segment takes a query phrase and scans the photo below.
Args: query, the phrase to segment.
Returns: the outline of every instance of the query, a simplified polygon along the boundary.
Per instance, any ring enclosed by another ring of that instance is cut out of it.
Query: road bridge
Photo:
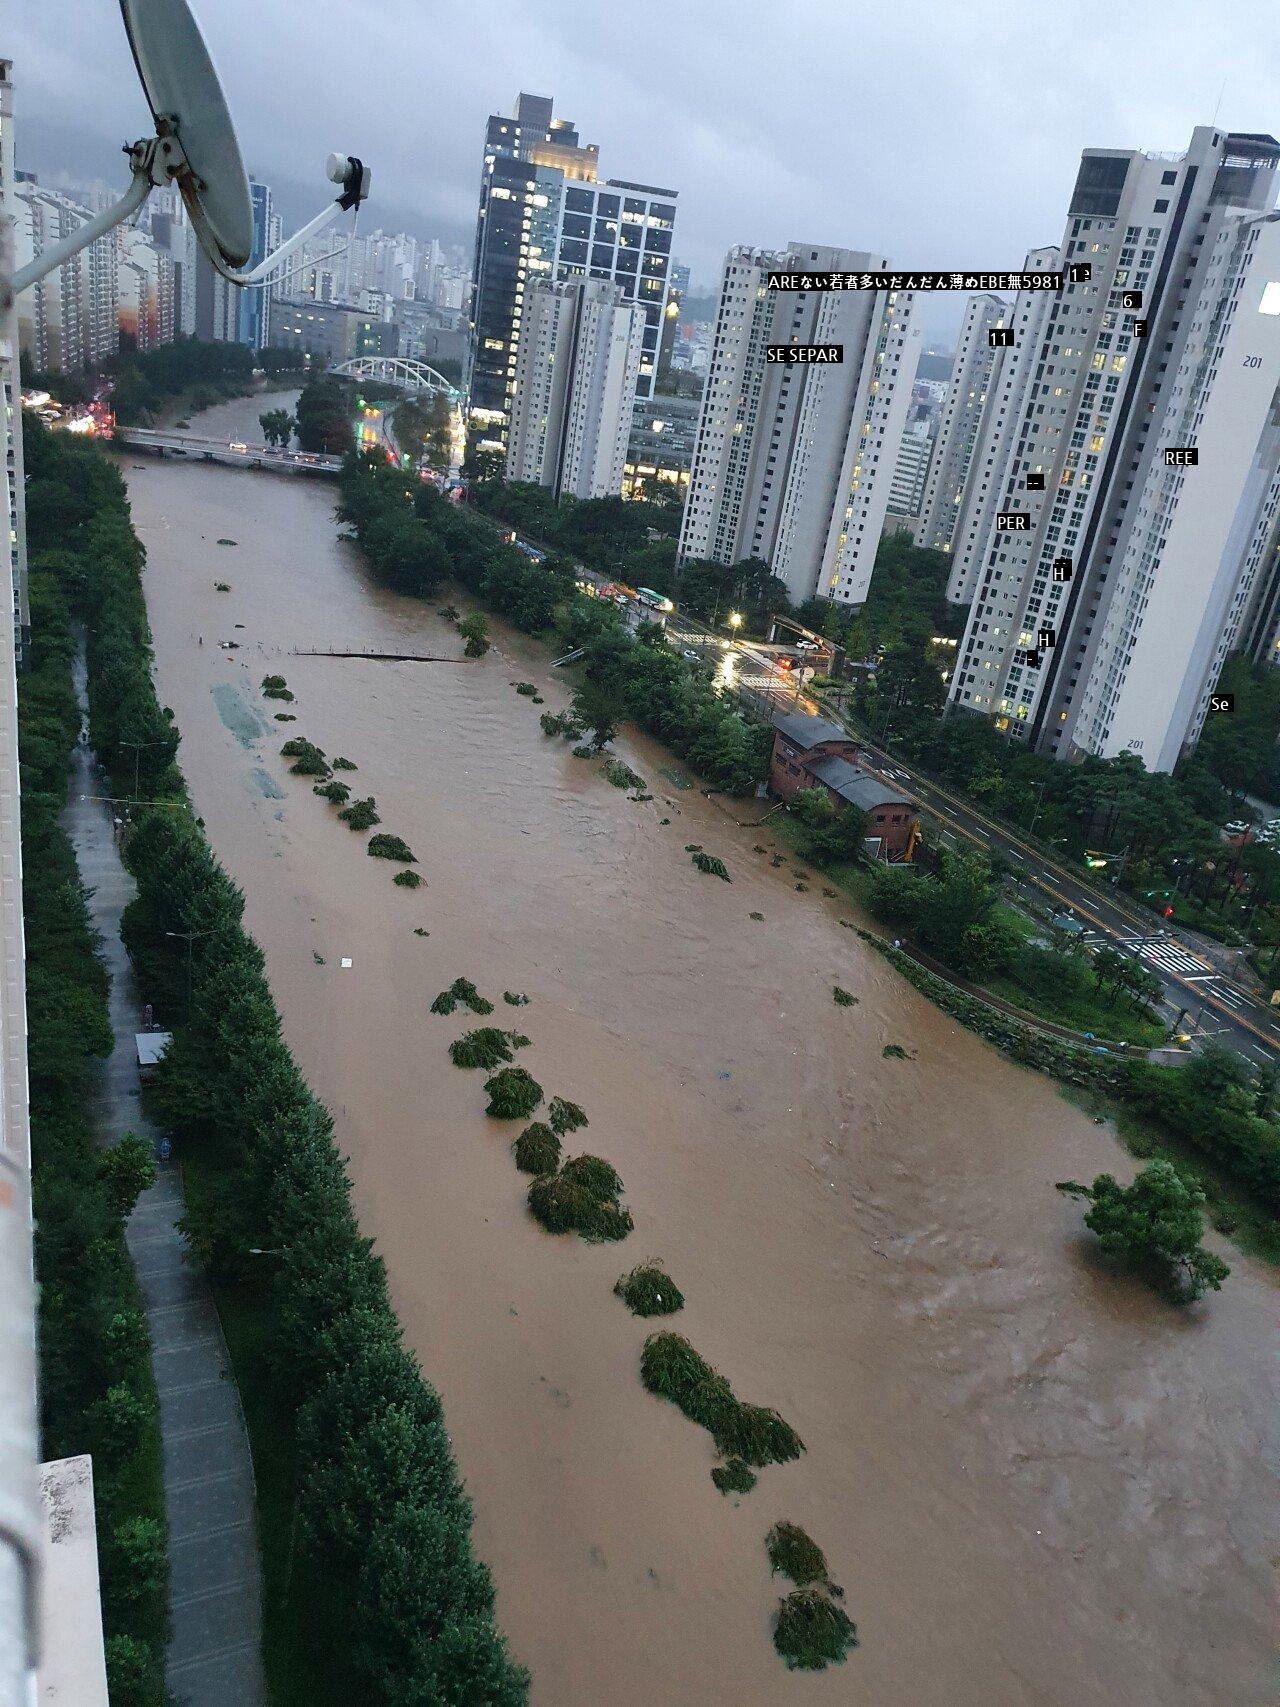
[[[162,457],[220,463],[230,466],[247,467],[268,472],[334,478],[341,471],[341,457],[279,449],[265,445],[205,436],[168,429],[148,429],[116,426],[112,436],[116,444]]]

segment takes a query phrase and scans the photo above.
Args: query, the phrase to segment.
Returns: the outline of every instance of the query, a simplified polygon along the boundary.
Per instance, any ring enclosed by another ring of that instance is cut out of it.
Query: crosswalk
[[[1084,940],[1090,947],[1113,946],[1149,964],[1154,968],[1197,986],[1205,993],[1229,1008],[1238,1011],[1244,1006],[1244,999],[1223,980],[1214,966],[1175,940],[1165,936],[1136,934],[1114,938],[1095,931],[1085,932]]]

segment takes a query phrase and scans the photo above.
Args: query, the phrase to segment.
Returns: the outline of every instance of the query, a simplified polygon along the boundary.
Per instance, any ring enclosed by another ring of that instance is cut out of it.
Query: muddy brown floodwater
[[[1108,1131],[943,1016],[836,922],[842,909],[750,850],[775,839],[674,782],[670,757],[629,733],[616,746],[658,797],[637,805],[538,728],[538,710],[510,684],[534,680],[554,709],[568,697],[541,647],[503,630],[478,664],[391,664],[293,656],[290,649],[335,646],[454,654],[459,642],[432,607],[376,589],[335,533],[329,485],[123,456],[141,539],[160,690],[184,733],[181,759],[216,852],[241,886],[297,1060],[335,1115],[364,1229],[376,1239],[408,1338],[441,1392],[511,1647],[531,1668],[538,1707],[859,1702],[877,1707],[1257,1703],[1274,1699],[1269,1601],[1276,1509],[1266,1457],[1275,1402],[1272,1275],[1235,1252],[1224,1293],[1181,1313],[1097,1266],[1075,1205],[1052,1182],[1134,1167]],[[492,998],[525,990],[531,1005],[509,1014],[534,1041],[522,1058],[546,1090],[585,1104],[591,1123],[581,1141],[619,1167],[637,1230],[622,1247],[549,1238],[530,1220],[508,1146],[516,1128],[485,1120],[480,1075],[454,1069],[445,1050],[463,1025],[427,1012],[434,994],[461,973]],[[688,1298],[678,1326],[748,1400],[777,1406],[808,1444],[799,1463],[767,1468],[741,1501],[715,1492],[710,1438],[640,1386],[637,1358],[647,1329],[610,1292],[617,1274],[647,1254],[662,1257]],[[784,1584],[770,1580],[762,1539],[777,1518],[800,1521],[825,1549],[862,1641],[843,1668],[789,1675],[771,1647],[769,1617]],[[427,888],[404,892],[277,754],[290,732],[357,761],[355,782],[417,854]],[[298,723],[277,726],[257,688],[267,670],[287,676]],[[202,417],[212,430],[252,431],[259,405],[239,403]],[[684,849],[691,841],[726,859],[731,884],[698,874]],[[851,1010],[833,1005],[836,981],[859,998]]]

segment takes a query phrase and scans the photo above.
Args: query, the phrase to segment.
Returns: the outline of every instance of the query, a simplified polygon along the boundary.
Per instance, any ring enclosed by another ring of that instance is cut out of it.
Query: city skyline
[[[474,225],[476,125],[517,87],[553,96],[610,161],[641,157],[654,180],[684,186],[681,247],[698,292],[713,288],[725,251],[744,240],[779,248],[803,232],[824,243],[881,246],[904,266],[1016,267],[1027,248],[1054,241],[1081,147],[1176,148],[1195,125],[1217,117],[1232,129],[1265,129],[1276,56],[1261,31],[1248,59],[1234,51],[1235,37],[1199,38],[1190,2],[1150,13],[1151,29],[1093,3],[1072,13],[1072,54],[1061,54],[1058,29],[1014,28],[990,7],[932,18],[929,40],[915,40],[909,62],[899,52],[900,19],[885,6],[846,20],[831,6],[810,6],[798,22],[799,52],[779,53],[775,32],[718,3],[692,16],[667,6],[654,15],[656,34],[671,45],[656,83],[646,61],[605,57],[611,24],[606,12],[552,6],[534,22],[507,5],[490,14],[485,54],[439,52],[454,37],[431,29],[403,2],[362,23],[362,59],[381,68],[377,111],[352,96],[346,57],[331,53],[323,26],[300,40],[286,6],[226,0],[204,20],[238,121],[246,159],[273,188],[288,221],[310,213],[320,160],[335,145],[365,151],[375,169],[373,220],[465,244]],[[127,53],[110,8],[100,8],[67,42],[48,16],[21,19],[8,49],[22,70],[19,165],[116,181],[119,143],[146,126]],[[269,67],[287,61],[315,93],[283,132],[277,121],[282,97]],[[923,329],[951,337],[960,322],[956,303],[923,304]],[[968,83],[955,80],[957,62],[971,69]]]

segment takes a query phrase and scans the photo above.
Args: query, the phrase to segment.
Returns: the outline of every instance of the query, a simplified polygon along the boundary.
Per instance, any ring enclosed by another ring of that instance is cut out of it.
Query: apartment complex
[[[985,564],[999,504],[1003,499],[1010,462],[1018,440],[1013,426],[1039,355],[1044,325],[1054,295],[1045,289],[1029,289],[1018,293],[1005,323],[1012,335],[1012,343],[995,349],[987,383],[987,399],[959,513],[949,544],[953,562],[946,595],[952,603],[970,604],[979,569]],[[1061,265],[1060,249],[1047,245],[1027,252],[1022,272],[1056,272]]]
[[[893,482],[921,337],[912,323],[912,295],[908,291],[771,288],[769,273],[874,273],[888,270],[885,258],[845,249],[795,243],[781,253],[737,247],[726,257],[679,548],[681,562],[701,557],[728,564],[754,557],[768,562],[796,603],[816,594],[856,606],[865,600]],[[770,359],[771,348],[840,349],[838,362]]]
[[[104,234],[18,297],[18,337],[24,361],[34,371],[67,371],[98,363],[119,348],[117,319],[119,250],[116,233]],[[15,267],[21,267],[92,219],[90,211],[60,191],[41,188],[29,174],[18,174],[13,193]]]
[[[936,441],[931,437],[928,422],[924,420],[906,426],[902,435],[890,485],[888,508],[889,514],[904,517],[917,518],[921,515],[934,457]]]
[[[998,353],[988,334],[1008,324],[1008,305],[998,296],[977,292],[969,297],[958,341],[954,365],[942,409],[939,430],[921,504],[918,545],[946,551],[950,551],[988,399],[994,359]]]
[[[611,282],[643,312],[644,322],[636,395],[651,396],[669,290],[669,270],[677,197],[676,191],[628,181],[598,179],[598,147],[581,143],[573,124],[553,117],[553,100],[521,93],[511,116],[492,115],[487,126],[476,235],[466,381],[470,396],[469,432],[474,445],[504,450],[528,289],[537,279],[589,278]]]
[[[643,310],[605,280],[581,279],[559,282],[541,278],[527,290],[511,395],[505,470],[508,480],[530,482],[583,499],[620,495],[645,326]]]
[[[145,351],[173,341],[176,331],[175,266],[171,257],[137,230],[123,228],[118,233],[117,324],[122,345]]]
[[[623,477],[623,496],[629,498],[672,496],[683,498],[687,493],[701,405],[699,398],[660,396],[650,400],[639,400],[633,405],[631,428]]]
[[[1199,732],[1221,659],[1255,626],[1275,559],[1274,528],[1280,455],[1275,418],[1280,368],[1280,263],[1273,209],[1280,147],[1272,137],[1198,126],[1181,156],[1093,148],[1084,152],[1061,244],[1064,287],[1048,301],[1004,423],[1005,461],[985,554],[972,562],[972,606],[950,691],[954,705],[991,716],[1000,728],[1052,755],[1138,753],[1151,769],[1168,770]]]

